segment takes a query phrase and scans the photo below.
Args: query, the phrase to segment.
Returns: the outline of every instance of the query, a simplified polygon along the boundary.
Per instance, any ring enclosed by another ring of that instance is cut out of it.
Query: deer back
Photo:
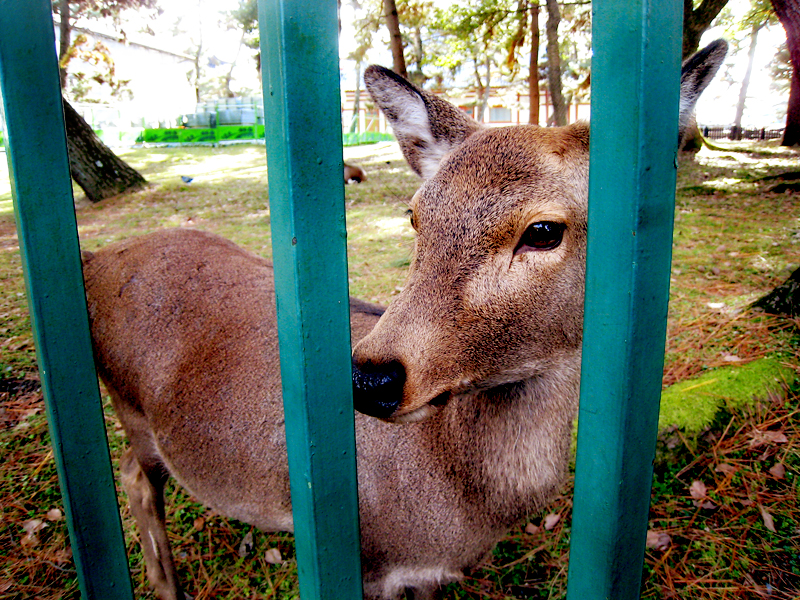
[[[217,236],[196,230],[171,229],[128,240],[83,256],[89,315],[98,371],[106,386],[141,464],[161,463],[198,499],[222,513],[269,530],[292,530],[272,267],[270,263]],[[351,306],[352,329],[356,339],[364,336],[381,314],[380,308],[354,300]]]

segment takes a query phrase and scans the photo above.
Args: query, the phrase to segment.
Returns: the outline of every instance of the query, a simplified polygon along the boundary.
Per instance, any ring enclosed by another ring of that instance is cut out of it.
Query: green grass
[[[797,598],[800,594],[798,398],[797,386],[769,388],[761,383],[779,376],[789,382],[798,371],[796,322],[748,313],[747,304],[784,280],[800,262],[800,206],[793,195],[771,193],[769,176],[796,169],[797,154],[768,143],[726,147],[722,152],[704,150],[693,159],[684,159],[679,174],[673,269],[664,380],[665,408],[655,467],[650,529],[669,538],[669,544],[647,551],[643,598],[757,598],[771,590],[771,598]],[[0,598],[78,598],[64,520],[49,521],[47,512],[61,505],[36,369],[7,175],[0,171],[0,504]],[[220,147],[130,149],[120,153],[152,183],[146,190],[91,205],[77,193],[77,215],[82,247],[89,249],[165,227],[190,226],[214,231],[263,256],[271,256],[264,147],[255,144]],[[193,598],[298,598],[292,536],[254,532],[251,527],[228,520],[199,505],[177,486],[168,488],[170,532],[181,578]],[[367,181],[346,188],[350,285],[353,295],[386,305],[403,285],[414,241],[406,206],[419,183],[390,144],[348,148],[345,157],[366,169]],[[562,598],[565,592],[572,489],[569,481],[560,497],[511,532],[464,582],[448,586],[446,598]],[[137,598],[152,598],[144,574],[138,538],[122,493],[121,509]],[[112,455],[117,458],[126,444],[114,414],[107,409],[106,420]],[[24,524],[38,518],[47,523],[34,542],[25,540]],[[703,415],[692,392],[714,397],[713,406]],[[706,485],[706,497],[699,501],[690,494],[695,480]],[[284,563],[268,564],[267,551],[278,549]],[[252,532],[254,545],[240,555],[241,541]],[[544,528],[545,517],[560,515],[553,528]],[[182,183],[181,175],[195,177],[191,184]],[[742,377],[748,384],[732,394]]]

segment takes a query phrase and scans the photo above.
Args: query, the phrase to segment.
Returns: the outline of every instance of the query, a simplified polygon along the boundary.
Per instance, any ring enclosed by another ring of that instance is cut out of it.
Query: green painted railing
[[[350,350],[350,340],[339,79],[337,5],[334,1],[312,3],[296,0],[259,0],[259,15],[265,110],[270,207],[281,364],[294,522],[302,600],[327,599],[358,600],[361,596],[361,583]]]
[[[665,341],[676,177],[678,101],[683,4],[674,0],[594,0],[593,11],[592,110],[591,134],[588,251],[580,410],[568,590],[570,600],[639,599],[655,448]]]
[[[650,486],[666,318],[675,172],[675,141],[682,5],[676,1],[594,0],[592,160],[584,365],[568,597],[574,600],[638,598]],[[272,122],[266,132],[282,362],[301,592],[304,598],[360,598],[360,579],[354,445],[351,408],[349,342],[339,106],[336,2],[310,4],[297,0],[259,0],[264,63],[264,94]],[[50,1],[44,0],[0,0],[0,83],[4,97],[15,208],[40,372],[79,581],[84,599],[130,599],[131,592],[89,340],[61,108]]]
[[[45,399],[52,442],[80,587],[86,599],[132,599],[131,587],[107,444],[98,386],[92,355],[66,143],[50,0],[3,0],[0,4],[0,79],[6,120],[9,166],[17,227],[41,381]]]

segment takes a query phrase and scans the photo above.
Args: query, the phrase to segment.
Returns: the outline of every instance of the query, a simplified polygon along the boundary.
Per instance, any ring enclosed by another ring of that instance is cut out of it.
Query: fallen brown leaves
[[[661,464],[657,461],[646,566],[648,574],[642,598],[769,598],[777,600],[800,598],[800,504],[797,497],[797,483],[800,479],[800,422],[795,395],[788,399],[773,398],[756,404],[749,414],[732,417],[721,431],[708,431],[696,440],[685,440],[682,447],[671,449]],[[668,494],[669,490],[682,486],[685,491],[683,498]],[[676,455],[686,457],[683,467],[675,464]],[[668,536],[670,543],[658,543],[657,535]]]

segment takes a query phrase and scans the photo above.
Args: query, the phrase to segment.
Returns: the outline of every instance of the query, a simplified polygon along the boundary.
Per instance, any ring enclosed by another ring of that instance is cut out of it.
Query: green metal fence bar
[[[593,0],[592,107],[588,255],[581,397],[568,593],[570,600],[619,599],[639,598],[659,407],[669,285],[675,182],[682,4],[676,0]]]
[[[73,552],[83,599],[133,598],[91,348],[70,176],[69,171],[50,2],[46,0],[1,0],[0,5],[0,73],[8,139],[8,158],[20,246],[40,374]]]
[[[361,597],[361,583],[351,373],[339,83],[337,3],[333,0],[311,3],[301,0],[258,0],[265,105],[270,204],[283,387],[293,509],[301,597],[305,600],[321,598],[356,600]]]

